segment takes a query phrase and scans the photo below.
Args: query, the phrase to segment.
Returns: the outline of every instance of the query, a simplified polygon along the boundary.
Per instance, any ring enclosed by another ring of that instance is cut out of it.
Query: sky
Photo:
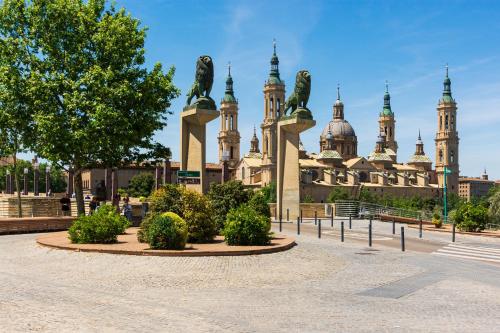
[[[286,84],[287,95],[292,91],[296,71],[308,69],[312,77],[312,87],[308,105],[316,121],[316,126],[300,135],[307,152],[319,152],[319,135],[332,117],[332,106],[336,98],[336,86],[340,85],[341,98],[345,106],[345,117],[357,132],[359,156],[366,156],[374,149],[378,131],[378,115],[382,108],[385,80],[389,82],[392,109],[396,120],[396,139],[399,145],[398,162],[406,162],[415,150],[415,143],[420,128],[426,154],[435,161],[434,139],[437,126],[437,103],[442,94],[445,66],[448,62],[453,94],[458,106],[457,123],[460,140],[459,153],[461,175],[480,176],[485,167],[491,179],[500,179],[500,1],[300,1],[288,0],[258,1],[180,1],[158,0],[117,0],[116,5],[124,7],[148,29],[146,48],[147,67],[151,67],[157,62],[176,68],[174,82],[181,91],[181,96],[173,101],[167,127],[156,135],[156,140],[172,148],[173,160],[179,160],[179,115],[186,100],[184,96],[194,81],[195,63],[198,56],[208,54],[214,60],[215,76],[211,95],[219,106],[224,93],[228,62],[230,62],[235,92],[239,105],[239,129],[241,136],[241,154],[248,152],[254,125],[258,128],[258,137],[261,138],[259,126],[263,118],[263,85],[269,73],[274,38],[276,39],[280,73]],[[207,162],[216,162],[219,121],[215,120],[207,125]]]

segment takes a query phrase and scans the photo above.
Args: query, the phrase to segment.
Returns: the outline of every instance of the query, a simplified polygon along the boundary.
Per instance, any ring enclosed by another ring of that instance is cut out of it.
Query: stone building
[[[397,153],[398,145],[395,139],[395,119],[394,114],[391,108],[390,99],[390,95],[388,89],[388,85],[386,81],[386,88],[384,96],[384,104],[382,110],[379,115],[379,132],[382,133],[383,132],[385,136],[385,152],[392,158],[393,162],[397,162]]]
[[[449,172],[447,179],[447,188],[449,192],[458,194],[459,182],[459,139],[456,127],[457,119],[457,105],[452,96],[451,89],[451,81],[448,75],[448,66],[446,66],[446,74],[444,82],[444,88],[442,96],[438,103],[437,110],[438,124],[438,128],[435,139],[436,153],[435,161],[439,187],[444,187],[445,168]]]
[[[238,102],[234,95],[233,84],[233,80],[231,76],[231,68],[229,64],[228,69],[228,76],[226,80],[226,87],[224,96],[221,101],[220,112],[220,118],[221,124],[218,138],[219,148],[219,162],[222,164],[223,152],[227,152],[229,158],[228,163],[229,168],[234,168],[240,159],[240,135],[238,129]]]
[[[482,197],[487,195],[490,189],[496,185],[496,182],[488,179],[486,169],[481,177],[460,177],[458,181],[459,181],[459,186],[458,195],[468,201],[475,197],[477,198]]]
[[[324,150],[327,144],[327,135],[332,135],[333,137],[332,149],[339,153],[344,161],[346,161],[357,156],[357,138],[354,129],[344,117],[344,105],[340,98],[340,90],[338,85],[337,87],[337,98],[333,106],[333,119],[324,128],[320,136],[320,153]]]
[[[276,44],[274,41],[274,51],[271,60],[271,70],[269,76],[264,85],[264,118],[261,125],[262,133],[262,163],[261,161],[262,174],[261,181],[263,185],[276,181],[277,155],[277,122],[281,114],[281,110],[282,106],[285,102],[285,83],[281,80],[279,72],[279,60],[276,51]]]

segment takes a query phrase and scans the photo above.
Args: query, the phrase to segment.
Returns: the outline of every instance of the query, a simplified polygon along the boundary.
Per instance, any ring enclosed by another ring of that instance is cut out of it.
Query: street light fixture
[[[24,168],[24,175],[23,180],[24,186],[23,191],[23,195],[28,195],[28,176],[29,170],[28,168]]]
[[[229,178],[228,166],[228,162],[230,158],[229,153],[229,151],[225,150],[223,150],[221,158],[222,162],[222,183],[225,183]]]
[[[47,165],[46,168],[46,195],[47,197],[50,196],[51,192],[50,185],[50,173],[51,169],[50,165]]]
[[[39,196],[39,163],[37,159],[37,157],[35,157],[33,161],[34,173],[34,187],[33,185],[34,191],[34,196]]]

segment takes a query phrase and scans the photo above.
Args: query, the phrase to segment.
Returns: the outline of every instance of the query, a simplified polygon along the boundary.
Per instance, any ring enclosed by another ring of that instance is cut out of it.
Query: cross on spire
[[[231,61],[229,61],[227,67],[228,65],[228,76],[231,76]]]
[[[275,56],[276,52],[276,40],[277,39],[273,38],[273,47],[274,51],[273,53]]]
[[[337,87],[337,100],[340,100],[340,87],[338,82]]]

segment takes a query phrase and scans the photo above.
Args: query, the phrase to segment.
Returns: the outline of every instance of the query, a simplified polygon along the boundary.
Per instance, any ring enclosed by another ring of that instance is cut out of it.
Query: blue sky
[[[345,107],[345,116],[355,129],[358,139],[358,154],[366,156],[373,150],[378,132],[377,118],[382,107],[385,80],[389,81],[392,106],[396,119],[396,138],[399,144],[398,161],[406,161],[415,149],[415,142],[420,128],[426,153],[434,160],[434,138],[437,124],[436,105],[441,95],[445,64],[449,62],[453,96],[458,104],[458,128],[460,139],[460,166],[462,175],[479,176],[485,166],[491,178],[500,178],[500,66],[500,2],[489,1],[209,1],[117,0],[117,6],[123,6],[149,28],[146,46],[148,67],[157,62],[176,67],[175,82],[183,94],[173,102],[167,128],[157,134],[157,140],[171,147],[175,161],[179,159],[179,114],[185,102],[185,94],[193,82],[196,57],[203,54],[211,55],[215,64],[215,79],[212,95],[218,103],[224,94],[227,61],[231,61],[235,92],[239,102],[239,128],[242,138],[242,153],[247,152],[254,125],[258,127],[263,117],[263,84],[269,73],[273,38],[276,38],[281,75],[287,84],[287,95],[293,88],[295,72],[307,68],[312,74],[312,90],[308,105],[318,123],[315,127],[302,134],[302,140],[308,152],[317,152],[320,132],[331,118],[337,83],[341,85],[341,94]],[[217,161],[217,137],[219,121],[208,124],[207,161]]]

